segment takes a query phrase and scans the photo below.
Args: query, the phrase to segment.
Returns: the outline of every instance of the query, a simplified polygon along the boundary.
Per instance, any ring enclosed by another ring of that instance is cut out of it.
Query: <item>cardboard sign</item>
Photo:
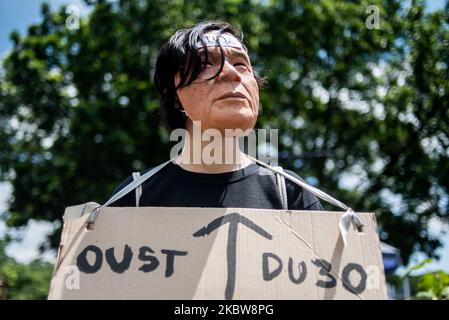
[[[376,221],[374,213],[358,213],[365,226],[361,234],[351,228],[348,236],[348,245],[344,248],[338,227],[342,212],[278,210],[235,208],[111,207],[101,208],[91,230],[86,228],[88,214],[95,203],[67,208],[59,251],[48,299],[386,299],[386,288]]]

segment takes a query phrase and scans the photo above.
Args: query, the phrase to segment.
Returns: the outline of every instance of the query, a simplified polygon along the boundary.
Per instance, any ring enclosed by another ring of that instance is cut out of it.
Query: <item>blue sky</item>
[[[9,40],[10,31],[17,30],[22,34],[24,34],[28,26],[32,23],[38,22],[40,17],[40,4],[45,1],[40,0],[0,0],[0,58],[11,47],[11,43]],[[86,14],[89,10],[82,0],[52,0],[47,2],[49,3],[52,10],[64,4],[70,4],[77,5],[80,9],[82,14]],[[444,0],[427,0],[428,11],[433,11],[444,7]]]
[[[27,29],[30,24],[40,22],[40,9],[41,5],[44,1],[40,0],[0,0],[0,56],[4,56],[4,53],[9,50],[11,46],[11,42],[9,39],[9,34],[14,30],[19,31],[22,35],[25,34]],[[82,0],[53,0],[45,2],[50,4],[52,11],[64,4],[71,4],[76,5],[80,8],[81,14],[85,14],[88,8],[87,7]]]
[[[19,31],[24,36],[29,25],[40,21],[40,7],[43,0],[0,0],[0,58],[4,56],[11,47],[11,42],[8,35],[14,30]],[[29,261],[37,255],[37,247],[44,236],[54,227],[50,224],[44,224],[31,221],[28,228],[23,230],[24,240],[20,243],[14,243],[8,248],[8,252],[12,254],[19,260],[24,262]],[[427,266],[426,270],[444,269],[449,272],[449,227],[435,220],[431,225],[431,232],[439,237],[442,231],[446,231],[448,234],[441,238],[445,246],[438,251],[442,254],[442,260]],[[78,6],[82,15],[86,15],[89,10],[82,0],[53,0],[47,1],[50,5],[52,11],[64,4],[70,4]],[[7,184],[0,183],[0,210],[5,208],[10,188]],[[427,0],[428,11],[440,9],[444,7],[445,0]],[[0,237],[4,234],[5,230],[4,224],[0,220]],[[419,261],[423,256],[418,254],[412,261]]]
[[[11,43],[9,37],[10,32],[17,29],[21,34],[25,34],[27,27],[31,24],[39,21],[40,17],[40,7],[43,0],[0,0],[0,57],[3,57],[7,50],[11,47]],[[80,8],[81,14],[84,15],[88,13],[89,9],[84,3],[83,0],[51,0],[45,2],[49,3],[52,10],[64,4],[70,5],[68,4],[76,5]],[[445,1],[443,0],[427,0],[428,11],[431,11],[443,8]]]

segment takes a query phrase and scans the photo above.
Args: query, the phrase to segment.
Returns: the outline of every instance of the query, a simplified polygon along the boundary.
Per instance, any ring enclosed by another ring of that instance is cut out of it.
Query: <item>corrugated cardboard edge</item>
[[[90,214],[93,209],[99,206],[99,204],[95,202],[88,202],[83,204],[74,206],[70,206],[66,208],[63,217],[63,228],[62,228],[60,244],[58,248],[58,251],[52,275],[52,279],[50,284],[49,293],[47,298],[50,299],[52,295],[54,284],[55,275],[60,266],[65,254],[66,250],[69,246],[68,239],[70,232],[71,221],[76,220],[86,214]],[[81,226],[82,229],[85,226]]]

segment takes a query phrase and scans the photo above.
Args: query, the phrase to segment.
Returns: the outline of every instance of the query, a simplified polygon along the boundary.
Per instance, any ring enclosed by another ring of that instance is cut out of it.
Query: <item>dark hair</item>
[[[165,123],[169,129],[185,128],[186,117],[181,105],[177,96],[176,90],[187,86],[197,79],[201,72],[205,67],[208,61],[208,54],[206,49],[206,45],[203,40],[203,35],[210,31],[218,30],[217,40],[221,53],[221,66],[215,75],[207,80],[216,78],[222,71],[224,64],[224,51],[218,39],[221,34],[225,33],[229,33],[239,40],[246,52],[248,51],[246,47],[243,43],[243,34],[240,29],[223,21],[203,21],[192,27],[178,30],[170,38],[162,47],[157,58],[154,79],[155,86],[160,98],[160,113]],[[201,58],[199,50],[196,46],[197,42],[201,42],[205,51],[205,64],[201,64]],[[260,89],[266,85],[266,80],[253,73]],[[175,85],[174,76],[180,71],[180,81],[177,87]]]

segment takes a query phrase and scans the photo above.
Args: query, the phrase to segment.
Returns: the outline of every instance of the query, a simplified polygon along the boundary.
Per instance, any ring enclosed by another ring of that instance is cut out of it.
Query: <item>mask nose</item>
[[[220,80],[224,80],[239,81],[241,80],[241,76],[240,74],[233,65],[232,65],[227,61],[225,61],[222,72],[221,73],[219,76]]]

